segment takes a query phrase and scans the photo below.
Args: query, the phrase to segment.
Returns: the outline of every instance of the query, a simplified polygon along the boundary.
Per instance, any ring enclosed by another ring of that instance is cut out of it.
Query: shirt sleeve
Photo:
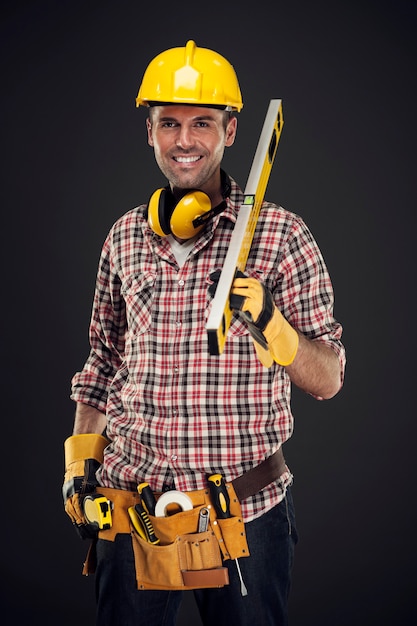
[[[343,383],[346,360],[345,349],[341,341],[343,326],[334,318],[334,294],[332,282],[322,254],[310,230],[299,216],[293,216],[293,220],[279,265],[279,284],[275,294],[277,305],[290,323],[311,340],[322,342],[334,350],[338,357],[340,365],[341,386]]]
[[[110,385],[123,360],[126,325],[126,318],[124,300],[121,294],[120,282],[112,261],[111,232],[103,245],[98,270],[89,332],[90,348],[90,353],[81,372],[76,373],[72,380],[72,389],[71,398],[75,401],[87,404],[105,413],[108,393]]]

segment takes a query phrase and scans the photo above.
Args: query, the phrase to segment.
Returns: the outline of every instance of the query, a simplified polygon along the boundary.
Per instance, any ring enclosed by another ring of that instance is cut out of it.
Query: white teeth
[[[175,157],[175,159],[177,162],[184,163],[189,163],[194,162],[200,159],[200,157],[199,156],[196,156],[192,157]]]

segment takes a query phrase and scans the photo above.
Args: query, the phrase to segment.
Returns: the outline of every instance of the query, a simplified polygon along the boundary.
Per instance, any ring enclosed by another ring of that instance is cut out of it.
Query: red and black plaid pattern
[[[223,355],[210,357],[205,326],[212,302],[208,290],[211,272],[222,268],[243,194],[232,179],[232,191],[225,210],[209,224],[197,240],[184,266],[179,269],[168,241],[154,234],[147,225],[145,205],[133,209],[116,222],[104,243],[98,271],[90,330],[91,351],[82,371],[73,377],[72,399],[95,407],[108,415],[107,434],[110,440],[97,480],[104,486],[135,490],[138,483],[148,481],[155,491],[171,485],[182,491],[205,488],[207,474],[218,473],[231,480],[259,463],[280,447],[292,435],[293,421],[290,406],[290,380],[284,368],[278,365],[266,369],[257,359],[252,340],[245,325],[238,317],[233,318]],[[346,356],[341,341],[342,327],[333,317],[333,289],[323,258],[310,232],[300,217],[270,203],[263,203],[245,273],[264,282],[273,295],[277,306],[292,325],[310,338],[319,340],[331,346],[339,356],[342,377]],[[253,519],[279,502],[292,478],[289,471],[278,481],[242,504],[245,520]]]

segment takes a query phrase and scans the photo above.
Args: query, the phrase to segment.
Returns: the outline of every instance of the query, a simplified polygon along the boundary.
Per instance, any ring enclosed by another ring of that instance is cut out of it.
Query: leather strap
[[[275,453],[253,468],[232,481],[232,483],[240,503],[247,498],[254,495],[271,483],[278,479],[287,469],[283,453],[281,446]]]

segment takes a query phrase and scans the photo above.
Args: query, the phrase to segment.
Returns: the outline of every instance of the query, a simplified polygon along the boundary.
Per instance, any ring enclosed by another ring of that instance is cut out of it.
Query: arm
[[[300,333],[298,333],[299,337],[298,349],[293,362],[286,367],[292,383],[304,391],[322,399],[329,399],[336,395],[342,384],[342,377],[339,357],[333,349],[318,340],[314,341],[310,340]]]
[[[74,425],[73,434],[82,434],[91,433],[102,434],[106,427],[106,415],[93,407],[77,401]]]
[[[256,279],[239,277],[234,280],[230,302],[232,307],[239,310],[246,320],[251,334],[259,340],[259,336],[266,344],[274,360],[285,367],[293,384],[320,399],[328,399],[336,395],[342,384],[342,368],[339,356],[329,345],[318,339],[309,339],[302,333],[296,330],[282,315],[275,305],[271,293]]]
[[[123,298],[120,292],[120,282],[112,260],[113,251],[111,231],[103,247],[97,275],[92,314],[89,332],[90,346],[90,353],[81,371],[76,373],[72,380],[71,398],[76,402],[76,410],[73,434],[102,433],[106,426],[106,406],[109,387],[122,362],[124,350],[124,339],[126,327],[125,311]]]
[[[120,286],[116,273],[112,269],[109,236],[103,248],[97,278],[92,317],[90,327],[90,353],[82,371],[75,374],[72,381],[72,398],[76,403],[76,410],[72,436],[68,437],[64,444],[65,468],[63,495],[65,509],[81,538],[91,537],[91,530],[84,515],[83,502],[85,496],[95,491],[97,484],[96,473],[103,460],[104,450],[109,442],[104,435],[107,421],[105,413],[109,386],[120,364],[124,345],[124,309],[121,305]]]
[[[345,352],[341,341],[342,327],[335,319],[333,313],[334,298],[332,285],[324,260],[316,242],[301,218],[290,214],[266,211],[261,233],[270,228],[275,233],[286,233],[285,239],[277,239],[276,249],[280,251],[275,277],[270,278],[271,292],[255,278],[236,278],[233,285],[230,307],[251,314],[246,320],[252,335],[254,324],[261,334],[273,359],[285,368],[293,384],[318,399],[329,399],[339,391],[343,382],[345,362]]]

